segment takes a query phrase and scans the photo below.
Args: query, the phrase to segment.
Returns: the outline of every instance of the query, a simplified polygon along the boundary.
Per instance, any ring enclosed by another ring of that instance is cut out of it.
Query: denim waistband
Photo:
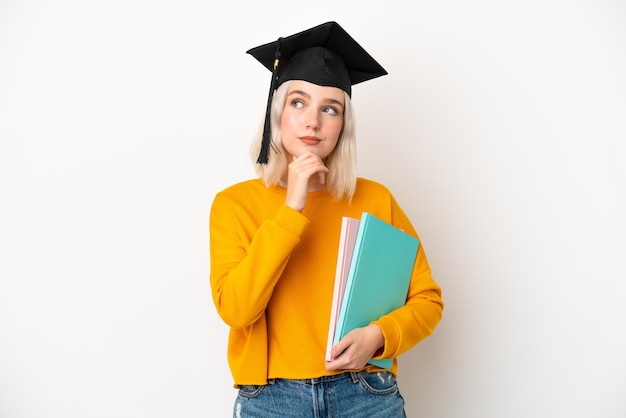
[[[268,384],[273,384],[277,381],[286,381],[299,384],[313,385],[322,383],[335,381],[344,379],[351,378],[355,383],[359,381],[359,373],[363,372],[344,372],[339,374],[333,375],[323,376],[314,378],[300,379],[294,379],[272,378],[268,379]]]

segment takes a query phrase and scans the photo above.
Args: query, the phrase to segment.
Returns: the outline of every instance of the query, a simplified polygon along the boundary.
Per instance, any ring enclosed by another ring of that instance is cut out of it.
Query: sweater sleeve
[[[258,228],[246,214],[245,210],[232,202],[227,196],[218,193],[213,202],[210,214],[210,258],[211,270],[210,277],[213,301],[221,318],[233,328],[244,328],[256,322],[263,314],[272,294],[274,288],[289,259],[292,250],[300,242],[300,238],[310,221],[298,212],[284,205],[280,206],[274,216],[261,222]]]
[[[384,337],[384,349],[377,358],[394,358],[407,351],[432,333],[441,319],[444,305],[440,287],[431,276],[431,272],[421,240],[418,251],[408,292],[406,304],[402,307],[374,321],[382,330]],[[420,239],[404,212],[392,196],[391,201],[391,211],[392,223],[393,225]]]

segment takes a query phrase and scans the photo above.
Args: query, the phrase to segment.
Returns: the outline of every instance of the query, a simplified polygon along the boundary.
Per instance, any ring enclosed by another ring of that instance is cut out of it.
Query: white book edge
[[[343,217],[340,235],[333,295],[329,328],[326,351],[326,361],[333,361],[331,353],[334,341],[337,322],[341,308],[347,278],[350,266],[355,242],[360,220],[355,218]]]

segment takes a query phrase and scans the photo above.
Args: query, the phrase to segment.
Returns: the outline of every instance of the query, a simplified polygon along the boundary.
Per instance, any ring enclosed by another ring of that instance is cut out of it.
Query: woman
[[[387,74],[385,70],[335,22],[330,22],[247,51],[273,72],[264,128],[253,148],[259,178],[233,185],[218,193],[212,204],[210,222],[211,283],[214,302],[221,317],[231,327],[228,345],[228,358],[235,386],[240,390],[233,410],[236,417],[336,416],[341,417],[405,417],[403,400],[396,383],[397,357],[431,334],[441,318],[443,307],[440,288],[433,279],[422,244],[419,248],[405,305],[366,326],[349,332],[332,350],[333,360],[324,360],[334,284],[339,234],[342,216],[359,218],[365,211],[417,237],[409,220],[387,188],[376,182],[356,177],[354,117],[350,99],[351,85]],[[371,358],[394,358],[392,369],[386,371],[368,363]]]

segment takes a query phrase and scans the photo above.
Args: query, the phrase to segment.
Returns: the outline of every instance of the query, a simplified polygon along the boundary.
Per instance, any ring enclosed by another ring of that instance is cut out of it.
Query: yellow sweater
[[[325,353],[330,315],[342,215],[358,218],[366,211],[417,237],[414,228],[387,188],[376,182],[359,178],[352,203],[336,200],[325,190],[309,193],[305,209],[300,213],[284,205],[286,189],[279,187],[267,188],[260,179],[246,181],[227,188],[216,195],[211,208],[210,221],[210,250],[212,295],[219,315],[230,327],[228,359],[235,386],[243,384],[266,384],[268,378],[310,378],[339,373],[325,370]],[[381,358],[395,358],[431,334],[441,318],[443,307],[440,288],[433,279],[423,248],[420,244],[406,305],[376,321],[382,330],[385,342]],[[397,361],[393,361],[392,373],[397,372]],[[376,369],[369,364],[365,369]]]

